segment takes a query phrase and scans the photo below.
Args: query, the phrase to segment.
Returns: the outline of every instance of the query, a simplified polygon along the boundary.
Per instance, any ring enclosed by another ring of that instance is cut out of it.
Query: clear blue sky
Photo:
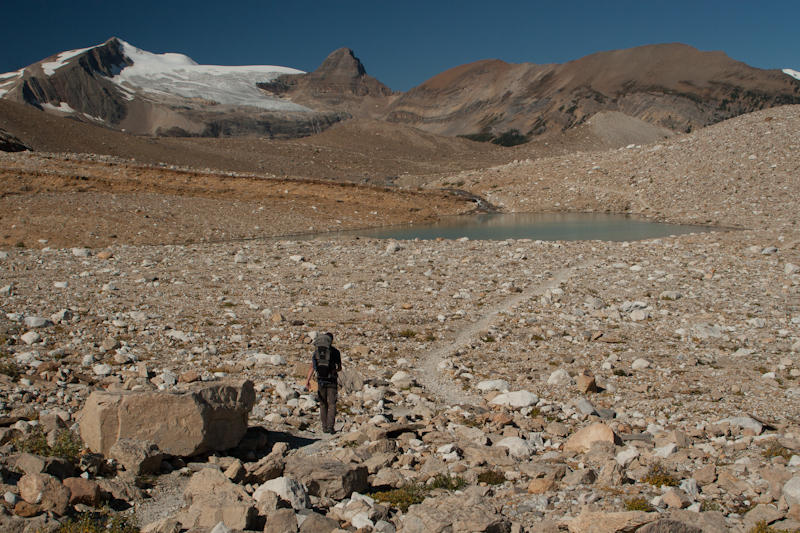
[[[304,0],[221,1],[145,0],[118,1],[0,0],[0,73],[17,69],[61,51],[95,45],[115,35],[148,52],[181,52],[204,64],[272,64],[313,71],[336,47],[351,47],[371,74],[396,90],[407,90],[446,69],[480,59],[497,58],[510,62],[561,63],[599,51],[668,42],[682,42],[704,50],[723,50],[733,58],[761,68],[800,68],[800,0],[754,2],[742,0],[530,1],[389,1],[385,0],[316,2]]]

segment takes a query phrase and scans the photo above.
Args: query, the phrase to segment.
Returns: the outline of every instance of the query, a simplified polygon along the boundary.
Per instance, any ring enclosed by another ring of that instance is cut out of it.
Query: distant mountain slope
[[[748,112],[778,105],[800,103],[800,81],[778,70],[761,70],[731,59],[722,52],[703,52],[684,44],[663,44],[599,53],[559,65],[511,64],[496,60],[481,61],[457,67],[432,78],[398,98],[391,106],[386,118],[391,121],[407,123],[433,132],[451,135],[485,132],[498,133],[515,128],[527,136],[563,132],[581,124],[600,111],[616,111],[674,131],[688,131]]]
[[[0,75],[0,97],[16,102],[29,104],[47,111],[136,133],[168,135],[221,136],[252,134],[293,137],[317,132],[348,116],[337,112],[319,112],[268,94],[258,89],[257,84],[270,81],[282,75],[303,73],[295,69],[273,66],[219,66],[199,65],[183,54],[153,54],[139,49],[120,39],[113,38],[98,46],[60,53],[13,73]]]

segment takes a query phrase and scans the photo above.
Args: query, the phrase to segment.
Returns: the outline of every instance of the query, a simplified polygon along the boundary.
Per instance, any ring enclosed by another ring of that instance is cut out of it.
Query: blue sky
[[[15,70],[60,51],[95,45],[114,35],[150,52],[181,52],[204,64],[272,64],[313,71],[336,47],[351,47],[371,74],[396,90],[407,90],[446,69],[480,59],[497,58],[510,62],[561,63],[600,51],[664,42],[682,42],[704,50],[723,50],[733,58],[761,68],[800,68],[800,1],[757,2],[737,0],[548,1],[388,1],[384,0],[321,2],[303,0],[259,1],[121,1],[2,0],[0,27],[0,72]]]

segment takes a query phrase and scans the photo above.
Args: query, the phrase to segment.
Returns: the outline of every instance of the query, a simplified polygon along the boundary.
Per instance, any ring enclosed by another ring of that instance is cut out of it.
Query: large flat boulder
[[[148,391],[144,392],[122,391],[113,392],[97,391],[90,395],[80,416],[80,430],[83,441],[91,451],[108,456],[112,446],[121,439],[148,441],[156,445],[161,452],[177,456],[192,456],[208,451],[229,449],[237,445],[246,432],[248,416],[254,404],[255,398],[253,383],[249,381],[203,383],[195,384],[186,390],[178,392]]]
[[[254,526],[257,515],[254,501],[243,487],[230,481],[222,472],[209,468],[205,468],[194,474],[187,485],[184,494],[184,499],[187,505],[178,513],[177,518],[184,528],[190,529],[197,528],[212,528],[221,521],[230,528],[240,530],[249,529]]]
[[[333,460],[305,457],[295,457],[286,461],[285,474],[301,482],[308,488],[309,494],[321,497],[327,497],[339,500],[349,497],[354,491],[363,493],[368,487],[368,469],[362,465],[349,464]]]

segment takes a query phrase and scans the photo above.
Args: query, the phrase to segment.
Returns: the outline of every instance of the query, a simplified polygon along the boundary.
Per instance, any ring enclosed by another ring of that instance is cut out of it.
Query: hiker
[[[305,387],[309,387],[312,374],[316,374],[318,400],[320,404],[320,417],[323,433],[334,433],[334,429],[338,391],[338,372],[342,370],[341,355],[339,350],[332,346],[333,336],[330,332],[318,335],[314,342],[315,349],[312,358],[312,363],[307,376]]]

